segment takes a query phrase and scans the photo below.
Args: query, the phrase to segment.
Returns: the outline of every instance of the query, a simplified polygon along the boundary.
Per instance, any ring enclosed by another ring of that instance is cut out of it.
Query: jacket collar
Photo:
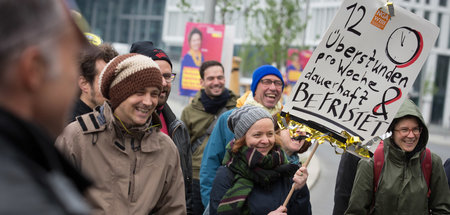
[[[384,140],[384,144],[385,150],[384,148],[385,153],[388,153],[388,158],[394,162],[398,164],[403,164],[401,163],[412,161],[410,160],[418,159],[420,155],[421,151],[425,150],[424,149],[423,147],[419,152],[416,152],[408,161],[407,158],[406,152],[401,149],[393,143],[392,139],[388,138]]]
[[[200,102],[201,95],[201,91],[199,90],[195,95],[191,103],[193,108],[204,112],[205,110],[201,101]],[[223,90],[228,90],[230,97],[225,105],[225,106],[227,109],[231,109],[235,107],[236,106],[236,102],[238,98],[232,91],[226,88]]]
[[[138,126],[126,129],[132,133],[128,133],[123,127],[119,121],[114,116],[111,107],[106,101],[103,106],[103,115],[109,127],[115,131],[117,138],[133,138],[137,139],[136,144],[140,144],[141,151],[145,152],[149,152],[157,150],[161,148],[160,144],[161,144],[159,139],[147,139],[144,141],[141,140],[146,137],[144,136],[150,135],[154,132],[160,132],[161,126],[161,122],[159,117],[157,113],[153,112],[149,120],[142,126]],[[130,147],[129,145],[124,147]]]

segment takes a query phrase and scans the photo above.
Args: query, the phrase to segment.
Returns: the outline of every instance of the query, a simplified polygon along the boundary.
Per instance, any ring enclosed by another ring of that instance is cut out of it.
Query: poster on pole
[[[288,58],[286,64],[286,71],[287,83],[291,85],[295,84],[299,78],[304,68],[312,54],[312,51],[308,50],[301,50],[293,48],[289,48],[288,51]]]
[[[286,65],[286,71],[287,83],[291,85],[295,84],[299,78],[303,69],[303,68],[300,63],[300,53],[298,49],[297,49],[292,48],[288,49],[288,57]]]
[[[405,99],[438,36],[439,28],[426,20],[394,4],[393,10],[389,12],[386,1],[374,0],[344,0],[332,23],[318,46],[313,53],[286,102],[283,112],[316,126],[321,126],[327,130],[338,134],[344,130],[352,136],[357,136],[364,142],[385,133],[399,108]]]
[[[201,87],[199,69],[200,65],[205,61],[212,60],[221,61],[222,48],[225,26],[223,25],[217,25],[202,23],[193,23],[189,22],[186,24],[185,37],[182,52],[180,79],[180,95],[189,96],[194,96]]]

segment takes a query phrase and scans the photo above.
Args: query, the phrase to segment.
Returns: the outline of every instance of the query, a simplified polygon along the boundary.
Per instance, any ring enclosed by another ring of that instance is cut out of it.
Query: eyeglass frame
[[[271,86],[273,84],[276,86],[274,87],[281,88],[282,88],[283,84],[284,83],[280,80],[263,79],[262,79],[259,81],[262,85],[267,86]],[[265,82],[267,83],[264,83]],[[280,84],[277,84],[278,83]]]
[[[408,136],[412,131],[413,135],[417,135],[416,136],[421,134],[423,130],[423,128],[421,127],[417,127],[410,129],[411,128],[407,128],[395,129],[393,130],[398,132],[403,136]],[[413,132],[416,131],[415,130],[419,132],[417,133]],[[408,131],[407,132],[407,133],[404,132]]]
[[[170,75],[170,77],[167,77],[164,75],[169,74],[169,73],[164,73],[163,75],[162,73],[162,77],[167,81],[165,82],[173,82],[173,81],[176,77],[176,73],[170,73]]]

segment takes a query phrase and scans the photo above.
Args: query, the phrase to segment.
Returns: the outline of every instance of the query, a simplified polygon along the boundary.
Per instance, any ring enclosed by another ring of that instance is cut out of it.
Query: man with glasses
[[[154,47],[152,42],[148,41],[140,41],[132,44],[130,51],[130,53],[137,53],[142,54],[151,58],[158,64],[163,78],[161,94],[158,99],[158,104],[156,110],[161,121],[162,127],[161,131],[169,136],[174,142],[179,152],[181,165],[185,184],[187,214],[192,214],[192,173],[191,154],[188,130],[183,122],[177,118],[167,103],[171,90],[172,83],[176,76],[176,74],[172,72],[172,64],[166,53],[162,50]]]
[[[282,109],[282,105],[280,101],[284,87],[284,81],[280,72],[276,67],[269,65],[263,65],[255,70],[252,77],[251,91],[248,92],[238,99],[236,107],[238,108],[244,105],[252,105],[264,108],[266,110],[272,115],[279,113]],[[234,135],[227,126],[227,121],[228,117],[234,109],[223,113],[218,120],[218,122],[213,131],[204,151],[203,157],[200,170],[200,177],[202,201],[205,206],[209,204],[209,196],[216,171],[221,164],[225,154],[225,148],[229,141],[233,139]]]
[[[235,107],[237,96],[231,91],[225,88],[225,82],[224,69],[221,63],[216,61],[206,61],[199,67],[200,77],[201,77],[200,82],[202,89],[196,94],[191,103],[183,110],[181,118],[188,128],[191,142],[193,177],[193,202],[194,214],[203,214],[203,206],[200,195],[199,174],[203,153],[205,147],[216,122],[216,120],[222,113]]]

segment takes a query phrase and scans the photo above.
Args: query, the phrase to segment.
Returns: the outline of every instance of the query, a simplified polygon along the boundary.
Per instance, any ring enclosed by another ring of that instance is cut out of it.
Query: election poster
[[[222,47],[225,30],[225,25],[217,25],[201,23],[193,23],[189,22],[186,24],[185,37],[182,52],[180,79],[180,95],[189,96],[194,96],[201,87],[200,82],[199,66],[205,61],[212,60],[221,61]]]
[[[291,85],[293,85],[296,83],[300,76],[303,69],[303,68],[300,63],[300,53],[298,49],[291,48],[289,49],[288,50],[288,56],[286,69],[287,77],[287,83]]]
[[[426,20],[394,4],[393,10],[389,12],[386,1],[372,0],[344,0],[330,27],[323,36],[322,40],[311,56],[299,79],[293,88],[285,104],[283,111],[300,120],[305,124],[322,127],[335,134],[345,131],[352,136],[359,137],[362,142],[368,141],[375,137],[385,133],[399,108],[405,99],[438,36],[439,28]]]
[[[288,50],[288,58],[286,64],[286,71],[287,83],[291,85],[295,84],[299,78],[310,57],[312,53],[312,51],[308,50],[302,50],[291,48],[289,49]]]

